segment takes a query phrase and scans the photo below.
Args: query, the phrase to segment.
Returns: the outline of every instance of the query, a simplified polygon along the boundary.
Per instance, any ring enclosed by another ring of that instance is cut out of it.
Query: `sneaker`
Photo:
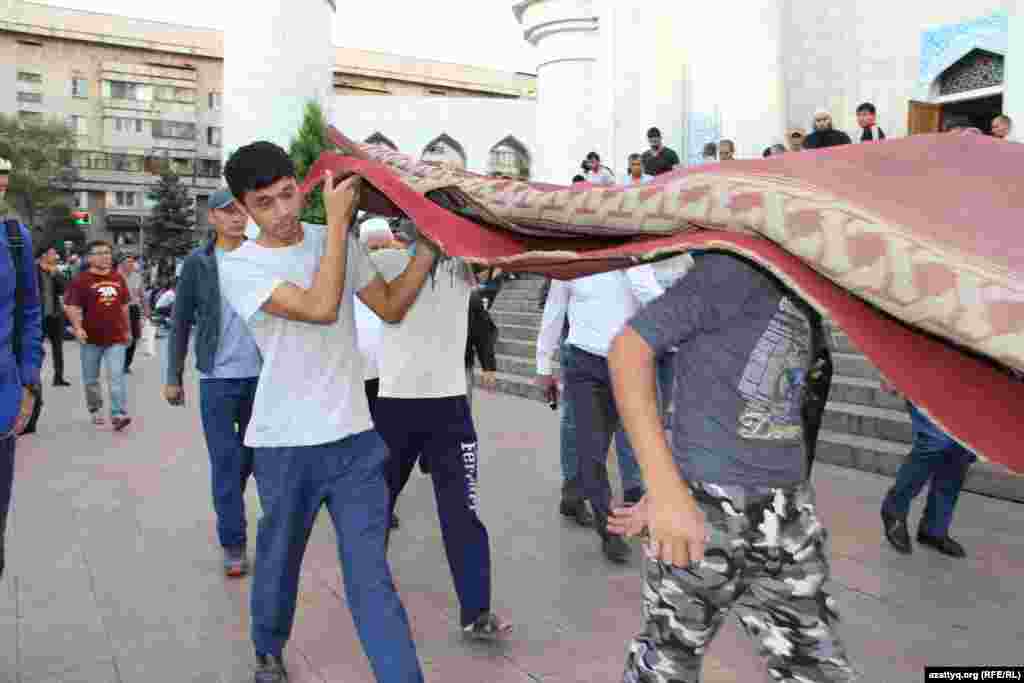
[[[609,560],[618,564],[623,564],[627,563],[632,553],[632,549],[626,541],[620,536],[608,534],[602,536],[602,551]]]
[[[495,640],[499,639],[512,630],[512,625],[502,620],[491,612],[487,612],[482,614],[470,625],[463,627],[463,634],[465,638],[476,640]]]
[[[270,655],[256,655],[257,664],[254,673],[253,683],[287,683],[288,677],[281,657]]]
[[[575,500],[569,500],[563,499],[560,504],[560,511],[561,515],[574,519],[577,524],[582,527],[590,527],[593,523],[593,516],[590,511],[585,500],[581,499]]]
[[[54,380],[53,387],[67,387],[71,386],[71,383],[61,378]]]
[[[249,567],[245,547],[237,548],[224,548],[224,570],[226,576],[234,578],[243,577],[248,573]]]
[[[130,417],[121,415],[123,416],[113,416],[111,419],[114,431],[121,431],[133,421]]]
[[[962,558],[966,556],[966,552],[960,543],[950,537],[948,534],[942,537],[933,536],[924,531],[922,527],[918,529],[917,538],[918,543],[931,547],[945,555],[956,558]]]
[[[906,517],[899,517],[887,514],[884,510],[881,515],[883,523],[883,530],[886,538],[894,549],[903,554],[912,554],[912,547],[907,527],[907,522]]]

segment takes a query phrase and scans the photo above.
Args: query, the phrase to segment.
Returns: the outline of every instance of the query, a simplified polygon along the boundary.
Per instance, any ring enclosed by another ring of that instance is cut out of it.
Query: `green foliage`
[[[11,161],[13,166],[6,202],[18,212],[29,226],[36,227],[37,221],[42,220],[49,208],[60,202],[71,189],[76,175],[69,165],[69,150],[75,147],[76,140],[75,135],[62,120],[52,118],[35,121],[14,115],[0,114],[0,156]]]
[[[323,152],[334,149],[327,137],[326,124],[321,106],[314,101],[309,101],[306,106],[303,121],[296,136],[291,142],[289,153],[296,166],[296,171],[299,182],[303,180],[311,167]],[[323,201],[322,189],[318,187],[309,194],[301,216],[301,221],[317,224],[326,224],[326,213]]]
[[[185,256],[196,244],[198,240],[192,228],[195,224],[195,211],[192,198],[186,185],[182,183],[178,175],[164,167],[160,178],[147,194],[148,198],[155,203],[145,227],[147,257],[163,262],[173,263],[174,257]]]

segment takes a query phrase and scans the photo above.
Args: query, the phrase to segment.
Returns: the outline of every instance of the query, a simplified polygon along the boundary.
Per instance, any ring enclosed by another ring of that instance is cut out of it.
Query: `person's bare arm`
[[[628,326],[614,339],[608,358],[616,405],[642,470],[644,481],[648,489],[647,513],[650,532],[650,553],[666,563],[684,567],[703,558],[705,541],[704,517],[672,457],[658,409],[655,369],[655,352],[635,330]]]
[[[322,324],[330,324],[336,321],[343,291],[347,267],[347,245],[348,233],[356,206],[360,179],[355,175],[335,185],[332,172],[327,172],[324,184],[324,201],[327,212],[327,235],[325,249],[311,287],[306,289],[291,283],[281,283],[261,307],[265,313],[295,321]]]
[[[130,318],[130,306],[126,304],[122,306],[122,314],[123,322],[127,331],[127,336],[126,343],[130,343],[133,336],[132,328]]]
[[[405,269],[399,277],[389,282],[379,275],[375,276],[368,285],[357,293],[361,301],[386,323],[400,323],[416,299],[437,257],[434,247],[422,240],[417,243],[416,252]]]
[[[72,326],[76,338],[83,343],[87,342],[87,334],[82,326],[83,320],[83,310],[80,306],[66,305],[64,307],[68,319]]]

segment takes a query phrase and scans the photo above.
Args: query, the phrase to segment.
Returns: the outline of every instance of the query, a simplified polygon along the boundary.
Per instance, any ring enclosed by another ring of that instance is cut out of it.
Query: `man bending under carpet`
[[[821,388],[827,348],[820,317],[804,302],[754,263],[719,251],[696,255],[694,268],[664,295],[635,316],[613,342],[609,358],[616,402],[641,466],[648,493],[637,506],[616,509],[608,527],[610,532],[632,536],[650,528],[644,599],[645,629],[632,640],[623,680],[627,683],[700,682],[704,653],[730,610],[735,611],[748,635],[755,640],[773,681],[816,683],[857,680],[837,631],[838,617],[833,599],[822,590],[829,576],[827,532],[816,513],[814,492],[808,477],[817,414],[828,391]],[[655,375],[656,357],[676,345],[674,405],[671,449],[659,416]]]

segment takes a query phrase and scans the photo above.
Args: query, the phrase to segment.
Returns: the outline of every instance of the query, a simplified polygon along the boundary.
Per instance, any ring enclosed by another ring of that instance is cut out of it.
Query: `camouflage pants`
[[[808,483],[786,489],[753,489],[693,482],[691,489],[705,515],[709,537],[703,562],[684,570],[647,558],[644,592],[645,630],[631,642],[624,683],[699,683],[704,653],[731,609],[749,636],[756,641],[772,680],[813,683],[857,680],[836,630],[838,616],[833,599],[822,590],[829,575],[827,556],[827,532],[816,516],[813,488]]]

